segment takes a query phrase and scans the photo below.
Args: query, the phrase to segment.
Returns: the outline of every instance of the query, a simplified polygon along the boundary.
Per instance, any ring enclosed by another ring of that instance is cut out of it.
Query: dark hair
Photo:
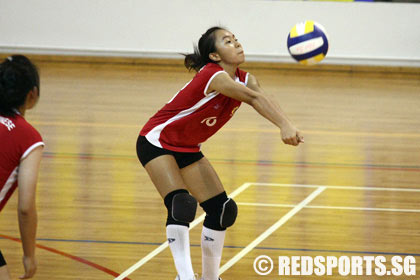
[[[16,114],[15,110],[16,110],[25,103],[27,94],[35,87],[37,87],[39,93],[39,76],[37,68],[28,58],[22,55],[12,55],[5,59],[0,65],[0,115],[7,116],[13,116]]]
[[[216,51],[215,44],[215,37],[214,32],[218,30],[222,30],[226,28],[224,28],[217,26],[210,28],[203,34],[199,40],[198,45],[194,45],[194,53],[185,55],[184,64],[186,68],[190,70],[193,69],[198,72],[205,65],[210,62],[214,62],[209,58],[209,54]]]

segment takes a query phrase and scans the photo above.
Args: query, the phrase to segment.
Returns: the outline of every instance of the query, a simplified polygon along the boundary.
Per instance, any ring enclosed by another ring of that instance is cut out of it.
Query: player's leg
[[[137,148],[139,158],[145,168],[156,188],[164,200],[164,203],[168,211],[166,226],[166,231],[169,244],[178,274],[181,280],[187,280],[194,279],[194,274],[191,261],[190,252],[189,229],[189,223],[194,219],[197,205],[197,201],[188,193],[185,183],[180,173],[180,170],[173,156],[168,154],[162,154],[163,150],[153,146],[149,143],[138,143]]]
[[[3,280],[7,280],[11,279],[6,262],[0,250],[0,279]]]
[[[4,265],[0,267],[0,279],[3,280],[7,280],[11,279],[11,277],[8,270],[7,265]]]
[[[182,178],[177,164],[173,156],[169,155],[163,155],[152,160],[144,166],[158,191],[164,200],[165,205],[168,211],[168,215],[166,225],[166,231],[169,244],[178,274],[181,280],[188,279],[194,279],[194,274],[190,254],[189,227],[189,223],[194,219],[197,205],[197,201],[186,191],[186,186]]]
[[[236,204],[232,199],[228,198],[221,182],[217,174],[209,162],[206,158],[202,159],[182,169],[181,172],[183,178],[191,193],[195,196],[206,213],[202,234],[201,242],[202,250],[202,272],[204,280],[217,280],[224,242],[226,228],[232,225],[235,221],[237,214],[237,208]]]

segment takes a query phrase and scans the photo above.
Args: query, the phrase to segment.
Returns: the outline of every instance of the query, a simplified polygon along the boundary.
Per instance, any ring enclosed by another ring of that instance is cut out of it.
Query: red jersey
[[[21,115],[17,114],[13,117],[6,117],[0,116],[0,212],[12,194],[17,187],[18,183],[17,181],[18,169],[20,162],[26,157],[27,157],[32,150],[39,146],[43,146],[44,144],[40,135],[37,130],[32,127]]]
[[[221,73],[225,72],[223,68],[217,64],[213,63],[208,63],[197,73],[193,79],[189,82],[161,109],[147,122],[139,134],[145,136],[150,143],[158,147],[177,152],[196,152],[200,151],[200,145],[219,130],[233,115],[240,106],[241,102],[214,91],[206,94],[209,85],[214,77]],[[237,68],[235,75],[235,81],[246,86],[248,81],[248,73]]]

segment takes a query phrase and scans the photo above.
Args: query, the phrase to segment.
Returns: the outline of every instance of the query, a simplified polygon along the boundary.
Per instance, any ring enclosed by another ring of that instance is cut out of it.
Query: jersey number
[[[207,126],[211,126],[210,127],[215,125],[217,121],[216,117],[211,117],[204,119],[200,122],[203,123],[205,122]]]

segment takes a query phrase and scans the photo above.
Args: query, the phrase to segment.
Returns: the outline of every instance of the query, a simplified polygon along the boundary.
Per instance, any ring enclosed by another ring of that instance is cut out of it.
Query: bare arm
[[[43,150],[43,147],[37,147],[24,159],[20,162],[18,177],[18,188],[19,192],[18,197],[18,213],[19,225],[24,255],[23,262],[25,269],[25,274],[19,278],[24,279],[30,278],[36,273],[35,248],[35,243],[37,224],[36,197],[36,187],[39,168]]]
[[[279,128],[280,128],[283,142],[295,146],[304,141],[299,131],[295,128],[277,103],[275,99],[264,93],[255,77],[253,75],[249,75],[248,84],[248,88],[242,85],[233,81],[227,73],[221,73],[214,78],[210,84],[208,92],[215,91],[220,92],[225,95],[248,104],[254,108],[258,113],[270,121]]]

